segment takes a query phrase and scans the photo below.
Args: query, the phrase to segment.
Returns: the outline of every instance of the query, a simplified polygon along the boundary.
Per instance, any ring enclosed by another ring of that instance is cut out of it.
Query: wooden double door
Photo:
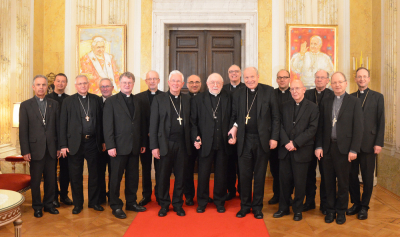
[[[178,70],[182,72],[185,78],[184,90],[187,89],[187,77],[194,74],[198,75],[201,79],[202,83],[201,91],[206,90],[206,82],[207,78],[210,74],[215,72],[220,74],[224,80],[224,84],[229,83],[228,71],[229,67],[233,64],[240,66],[241,62],[241,31],[218,31],[204,30],[200,31],[178,30],[172,30],[170,33],[169,71]]]

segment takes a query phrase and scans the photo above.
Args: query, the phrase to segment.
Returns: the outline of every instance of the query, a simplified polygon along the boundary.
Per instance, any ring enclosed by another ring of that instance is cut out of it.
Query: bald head
[[[296,102],[296,103],[300,103],[304,98],[304,95],[306,91],[306,89],[304,86],[303,82],[300,80],[293,80],[290,84],[290,90],[292,97]]]
[[[200,92],[201,86],[201,80],[199,76],[195,75],[192,75],[188,77],[187,82],[187,86],[189,90],[189,92],[196,94]]]

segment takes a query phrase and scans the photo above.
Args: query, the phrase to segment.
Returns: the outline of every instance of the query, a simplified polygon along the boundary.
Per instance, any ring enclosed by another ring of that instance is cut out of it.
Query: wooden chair
[[[30,185],[31,177],[29,174],[26,174],[26,165],[28,162],[24,160],[22,156],[8,156],[3,160],[7,162],[11,162],[12,166],[12,169],[13,173],[0,174],[0,189],[10,190],[15,191],[20,193],[24,193],[30,189]],[[15,164],[23,164],[24,166],[24,174],[15,173]]]

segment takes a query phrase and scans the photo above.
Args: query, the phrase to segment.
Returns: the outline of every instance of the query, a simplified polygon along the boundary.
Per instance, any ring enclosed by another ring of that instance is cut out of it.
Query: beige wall
[[[152,69],[151,66],[151,62],[152,32],[152,0],[142,0],[141,19],[141,60],[140,79],[143,80],[145,79],[145,75],[148,71]],[[140,83],[140,91],[144,91],[148,89],[146,83]]]
[[[272,62],[272,4],[272,0],[259,0],[258,3],[258,67],[260,78],[260,82],[268,85],[272,85],[272,80],[271,76],[272,70],[271,66]]]

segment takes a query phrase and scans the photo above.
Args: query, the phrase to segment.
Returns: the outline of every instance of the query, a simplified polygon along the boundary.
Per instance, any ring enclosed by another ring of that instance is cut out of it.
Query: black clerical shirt
[[[362,105],[362,109],[364,110],[364,103],[365,105],[364,101],[369,90],[369,88],[365,89],[365,90],[361,92],[359,89],[357,92],[357,96],[359,99]]]
[[[247,107],[245,108],[246,114],[247,115],[248,112],[250,114],[248,115],[250,118],[245,126],[245,133],[256,134],[258,134],[257,117],[257,101],[256,94],[258,90],[258,85],[252,92],[251,89],[247,88],[246,89],[246,95],[248,96],[247,103]],[[250,112],[247,111],[251,110],[250,111]],[[254,99],[254,103],[253,101]]]
[[[57,93],[53,91],[52,93],[46,95],[46,97],[50,98],[57,101],[59,103],[60,107],[61,108],[63,100],[69,96],[70,95],[64,94],[66,93],[58,94]]]
[[[133,119],[135,110],[134,102],[133,101],[133,97],[131,93],[129,96],[129,97],[125,94],[121,92],[120,92],[122,95],[127,106],[130,113],[132,119]]]
[[[181,95],[177,96],[172,95],[168,90],[168,94],[171,99],[170,100],[170,106],[171,124],[169,140],[171,141],[178,142],[183,140],[184,138],[184,128],[183,123],[184,125],[183,116],[183,109],[181,106]],[[180,111],[181,125],[179,122],[178,117],[179,110]],[[171,101],[172,98],[172,103]]]
[[[222,136],[222,111],[221,107],[220,94],[219,94],[216,96],[209,93],[210,98],[211,100],[212,110],[214,110],[210,112],[216,111],[215,112],[216,119],[214,119],[214,126],[213,145],[213,150],[217,150],[221,148],[221,144],[223,143]]]
[[[90,101],[89,98],[86,96],[84,96],[84,97],[78,94],[78,98],[80,101],[79,105],[82,124],[82,134],[85,135],[91,135],[91,136],[95,134],[94,121],[93,112],[92,107],[91,109],[89,105]],[[89,118],[89,121],[87,121],[86,116],[90,117]],[[86,110],[86,114],[85,112]]]
[[[159,94],[160,91],[158,89],[156,92],[152,92],[149,90],[148,89],[147,93],[150,105],[150,107],[155,96]]]

